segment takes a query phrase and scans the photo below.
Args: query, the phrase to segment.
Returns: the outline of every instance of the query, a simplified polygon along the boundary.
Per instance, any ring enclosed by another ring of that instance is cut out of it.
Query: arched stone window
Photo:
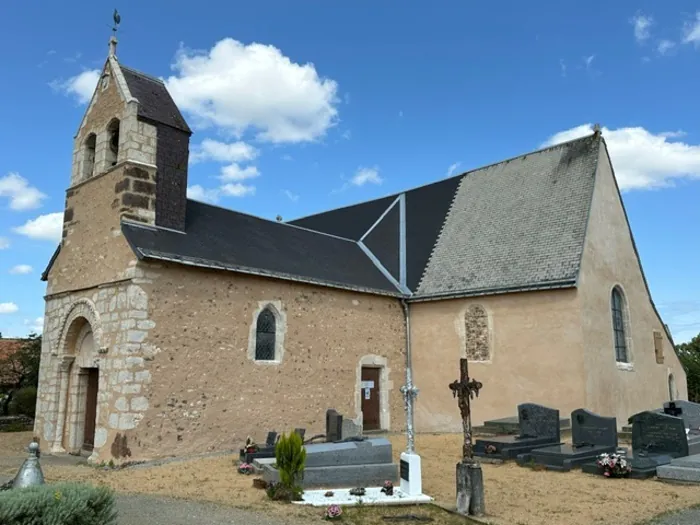
[[[271,308],[268,306],[259,313],[256,325],[256,334],[255,359],[259,361],[275,360],[276,319]]]
[[[490,348],[488,320],[488,316],[484,307],[480,305],[470,305],[467,309],[465,316],[465,333],[466,355],[467,359],[471,361],[489,361],[491,357]]]
[[[83,146],[82,157],[82,179],[85,180],[93,176],[94,172],[96,143],[96,135],[91,132],[86,139]]]
[[[630,350],[629,339],[630,341],[628,309],[626,300],[623,291],[619,286],[615,286],[612,291],[611,296],[611,308],[613,331],[613,336],[616,360],[618,363],[630,363]]]
[[[120,123],[118,119],[114,119],[107,125],[107,139],[108,137],[106,156],[106,165],[107,169],[117,164],[118,160],[119,144]]]

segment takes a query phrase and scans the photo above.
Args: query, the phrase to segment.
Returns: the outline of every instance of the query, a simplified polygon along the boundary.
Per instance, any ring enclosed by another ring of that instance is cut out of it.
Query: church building
[[[558,408],[563,416],[580,407],[617,419],[619,428],[637,411],[661,407],[665,400],[687,398],[686,379],[671,338],[651,299],[604,140],[600,132],[389,196],[287,222],[268,220],[186,198],[191,130],[161,80],[120,64],[114,38],[98,84],[75,137],[70,182],[66,192],[62,240],[46,269],[45,321],[35,428],[43,451],[90,455],[90,461],[125,461],[239,448],[249,434],[261,442],[269,429],[281,432],[304,426],[309,434],[324,433],[325,411],[333,407],[366,431],[402,431],[406,425],[403,394],[408,347],[416,386],[415,431],[420,432],[460,432],[460,412],[447,385],[459,376],[459,358],[469,357],[471,375],[484,384],[473,410],[474,422],[515,415],[517,403],[532,402]]]

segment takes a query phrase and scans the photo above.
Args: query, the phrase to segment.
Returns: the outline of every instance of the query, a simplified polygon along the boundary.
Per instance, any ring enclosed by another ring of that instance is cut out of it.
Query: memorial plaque
[[[401,461],[400,459],[400,478],[406,481],[410,481],[409,476],[409,463],[406,461],[402,459]]]

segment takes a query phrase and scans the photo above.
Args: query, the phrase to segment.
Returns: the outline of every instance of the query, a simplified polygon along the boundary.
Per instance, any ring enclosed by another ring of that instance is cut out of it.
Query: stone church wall
[[[113,450],[128,449],[133,459],[231,449],[241,446],[248,434],[262,442],[268,430],[290,431],[297,427],[306,427],[308,436],[325,432],[325,410],[333,407],[350,419],[361,422],[360,377],[361,363],[384,366],[381,386],[387,396],[381,417],[388,430],[403,430],[405,423],[402,395],[399,390],[405,378],[403,311],[398,300],[302,284],[167,264],[162,266],[140,263],[130,270],[131,281],[114,287],[53,299],[47,307],[48,333],[58,333],[59,321],[78,297],[90,297],[100,314],[106,353],[99,356],[100,367],[105,373],[107,388],[100,402],[99,424],[100,444],[107,435],[99,459],[110,460]],[[284,313],[284,351],[280,363],[257,363],[248,356],[254,316],[266,304],[272,304]],[[55,414],[51,392],[41,392],[40,408]],[[55,423],[49,419],[37,424],[37,430],[49,440]],[[45,377],[58,365],[49,358],[42,373]],[[59,388],[52,375],[47,387]]]
[[[646,288],[613,177],[612,170],[605,149],[601,148],[598,173],[595,186],[586,243],[582,260],[580,297],[582,308],[587,376],[586,389],[586,403],[588,408],[603,415],[617,417],[619,426],[625,425],[628,417],[640,411],[660,407],[671,398],[670,385],[675,399],[687,399],[686,376],[661,322],[655,313]],[[611,310],[611,292],[616,285],[621,289],[626,305],[625,318],[629,363],[616,363]]]
[[[459,359],[468,355],[470,375],[485,385],[472,405],[473,426],[481,425],[486,420],[517,415],[517,404],[531,402],[558,408],[564,416],[584,404],[584,378],[580,311],[575,290],[560,290],[497,295],[473,298],[411,303],[411,316],[414,380],[420,391],[416,406],[416,432],[460,432],[462,423],[457,403],[448,387],[449,383],[459,378]]]

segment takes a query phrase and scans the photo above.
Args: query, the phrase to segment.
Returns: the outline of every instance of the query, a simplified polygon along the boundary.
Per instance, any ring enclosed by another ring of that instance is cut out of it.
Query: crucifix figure
[[[463,462],[473,462],[472,440],[471,431],[471,419],[470,400],[479,395],[479,391],[484,385],[474,379],[469,380],[468,369],[468,359],[462,358],[460,361],[460,379],[453,382],[449,386],[453,393],[453,397],[457,397],[461,415],[464,435],[463,454]]]

